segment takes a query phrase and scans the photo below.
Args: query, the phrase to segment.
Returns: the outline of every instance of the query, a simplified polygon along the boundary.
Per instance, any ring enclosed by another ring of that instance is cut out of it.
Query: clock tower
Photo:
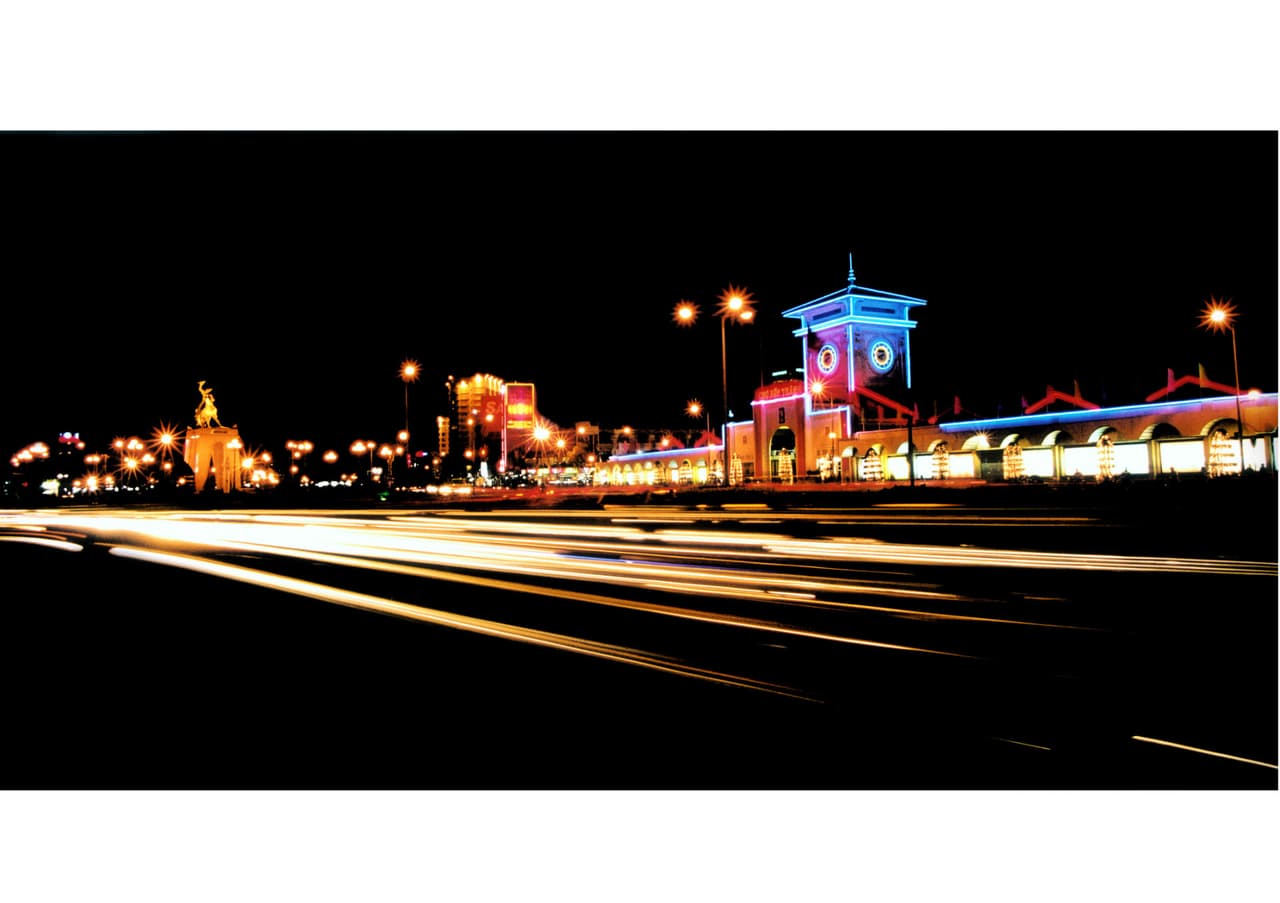
[[[910,319],[910,310],[928,303],[922,299],[857,285],[851,257],[847,287],[783,312],[783,316],[798,320],[800,325],[792,333],[802,340],[806,392],[809,404],[820,408],[843,406],[858,412],[868,400],[883,405],[886,400],[901,410],[907,407],[911,385],[910,332],[917,324]]]

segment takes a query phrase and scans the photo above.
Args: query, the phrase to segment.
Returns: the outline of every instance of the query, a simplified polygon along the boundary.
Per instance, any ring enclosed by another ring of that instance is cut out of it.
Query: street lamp
[[[710,433],[709,411],[696,399],[688,402],[686,409],[686,413],[692,418],[696,419],[701,415],[705,415],[706,421],[706,432]]]
[[[539,461],[540,465],[546,465],[546,446],[551,436],[551,431],[545,424],[539,423],[535,425],[533,432],[533,439],[539,451]],[[550,469],[548,464],[548,479],[550,475]]]
[[[409,384],[417,381],[420,373],[420,365],[416,360],[407,359],[401,363],[400,376],[404,384],[404,408],[405,420],[403,441],[406,446],[406,462],[411,460],[408,451],[409,417],[408,407],[409,403]]]
[[[396,457],[396,449],[388,444],[384,444],[378,450],[378,455],[386,461],[387,473],[386,485],[390,488],[393,484],[393,475],[392,471],[395,455]]]
[[[697,399],[689,401],[686,408],[686,413],[692,418],[696,420],[700,415],[704,415],[706,419],[706,436],[708,459],[708,469],[711,470],[713,462],[711,458],[711,434],[709,418],[709,411]]]
[[[731,285],[719,297],[720,304],[717,314],[720,320],[722,363],[722,428],[725,434],[723,440],[727,446],[727,427],[729,412],[727,381],[727,358],[726,325],[728,321],[750,323],[754,320],[755,312],[751,305],[753,297],[750,291]],[[698,307],[691,302],[683,300],[677,304],[674,314],[675,321],[681,325],[692,325],[697,319]]]
[[[361,456],[367,452],[369,455],[369,462],[368,479],[372,483],[372,462],[376,444],[371,441],[356,440],[350,447],[350,452],[355,456]]]
[[[731,319],[738,322],[749,323],[754,319],[754,310],[748,305],[752,298],[751,293],[731,285],[720,297],[721,304],[718,314],[721,326],[723,420],[726,435],[724,439],[727,443],[727,429],[729,405],[727,391],[727,357],[725,323]]]
[[[1233,322],[1236,315],[1235,307],[1228,301],[1220,301],[1211,297],[1208,307],[1202,312],[1202,325],[1216,333],[1226,329],[1231,333],[1235,384],[1235,404],[1237,416],[1237,435],[1239,448],[1240,474],[1244,472],[1243,426],[1240,403],[1240,386],[1236,338]]]

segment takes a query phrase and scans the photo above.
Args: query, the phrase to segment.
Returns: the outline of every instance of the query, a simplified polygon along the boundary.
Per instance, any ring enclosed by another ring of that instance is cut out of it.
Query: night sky
[[[924,298],[912,339],[915,397],[923,415],[950,408],[956,395],[976,415],[1012,414],[1053,385],[1103,404],[1134,403],[1164,385],[1166,369],[1232,382],[1231,341],[1198,328],[1198,313],[1211,295],[1232,298],[1237,307],[1241,382],[1270,391],[1277,389],[1277,135],[1273,132],[816,132],[0,134],[6,182],[0,436],[6,453],[64,430],[77,431],[95,448],[120,435],[148,435],[161,423],[190,426],[201,378],[213,387],[223,423],[238,425],[249,446],[275,448],[291,437],[343,449],[356,437],[388,439],[404,420],[400,360],[417,358],[424,377],[409,390],[415,436],[429,435],[446,402],[444,379],[481,372],[538,384],[540,411],[558,423],[683,427],[689,398],[719,406],[720,355],[715,299],[730,283],[754,292],[759,322],[729,334],[730,397],[740,418],[761,373],[800,365],[800,349],[780,311],[845,286],[850,251],[860,285]],[[704,319],[688,330],[673,325],[671,308],[683,297],[701,304]]]

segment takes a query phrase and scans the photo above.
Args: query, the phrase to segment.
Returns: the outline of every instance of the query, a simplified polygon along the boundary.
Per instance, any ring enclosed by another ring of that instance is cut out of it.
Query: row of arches
[[[963,441],[962,450],[978,450],[990,448],[1003,448],[1015,443],[1022,447],[1049,447],[1076,444],[1095,444],[1107,435],[1113,442],[1126,441],[1117,427],[1108,423],[1094,427],[1088,435],[1074,435],[1066,429],[1056,428],[1049,431],[1037,442],[1035,436],[1015,432],[1007,434],[993,445],[991,435],[977,432]],[[1184,436],[1177,427],[1167,422],[1157,422],[1145,426],[1131,441],[1149,441]],[[1219,431],[1231,434],[1238,429],[1238,421],[1233,418],[1216,418],[1205,423],[1197,434],[1204,439]],[[905,442],[899,453],[906,453]]]
[[[1035,436],[1016,432],[1007,434],[994,444],[991,435],[977,432],[961,441],[958,451],[976,451],[1017,445],[1022,448],[1046,448],[1082,444],[1095,445],[1105,438],[1111,443],[1125,441],[1117,427],[1105,424],[1096,427],[1086,436],[1076,436],[1063,428],[1056,428],[1043,435],[1037,443]],[[880,457],[890,454],[904,455],[913,452],[919,453],[922,449],[903,442],[893,451],[881,443],[873,443],[860,454],[856,446],[846,445],[836,453],[841,458]],[[795,455],[796,437],[792,430],[781,426],[770,438],[769,451],[772,459],[786,454]],[[1182,433],[1173,425],[1166,422],[1158,422],[1146,426],[1134,440],[1143,442],[1181,437]],[[1206,423],[1199,432],[1200,437],[1207,438],[1219,432],[1231,435],[1237,430],[1237,421],[1233,418],[1217,418]],[[941,438],[933,441],[923,450],[935,456],[941,462],[945,454],[953,450],[954,439]]]
[[[720,484],[724,479],[723,466],[718,459],[709,463],[705,458],[684,458],[663,463],[650,461],[608,465],[597,468],[594,473],[594,484],[600,486],[660,486]]]
[[[931,442],[926,453],[916,449],[909,453],[905,442],[894,455],[880,445],[873,445],[857,462],[861,480],[902,479],[909,473],[907,461],[911,459],[917,479],[973,478],[1015,480],[1026,478],[1093,478],[1107,480],[1132,475],[1201,472],[1211,477],[1240,473],[1246,469],[1270,469],[1275,465],[1265,439],[1239,437],[1232,419],[1211,421],[1205,434],[1183,437],[1174,432],[1143,440],[1121,440],[1116,429],[1103,426],[1092,431],[1086,442],[1071,442],[1058,430],[1048,435],[1044,444],[1034,445],[1013,433],[997,446],[966,441],[960,449],[953,451],[945,438]]]

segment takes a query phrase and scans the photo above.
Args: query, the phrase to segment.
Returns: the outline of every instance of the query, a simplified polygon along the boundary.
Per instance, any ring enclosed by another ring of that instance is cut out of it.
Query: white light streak
[[[0,541],[19,543],[32,545],[67,551],[80,552],[83,547],[78,544],[62,540],[36,536],[0,536]]]
[[[1137,741],[1155,744],[1216,757],[1273,769],[1277,769],[1277,765],[1270,763],[1191,746],[1165,740],[1136,735],[1131,738]]]

